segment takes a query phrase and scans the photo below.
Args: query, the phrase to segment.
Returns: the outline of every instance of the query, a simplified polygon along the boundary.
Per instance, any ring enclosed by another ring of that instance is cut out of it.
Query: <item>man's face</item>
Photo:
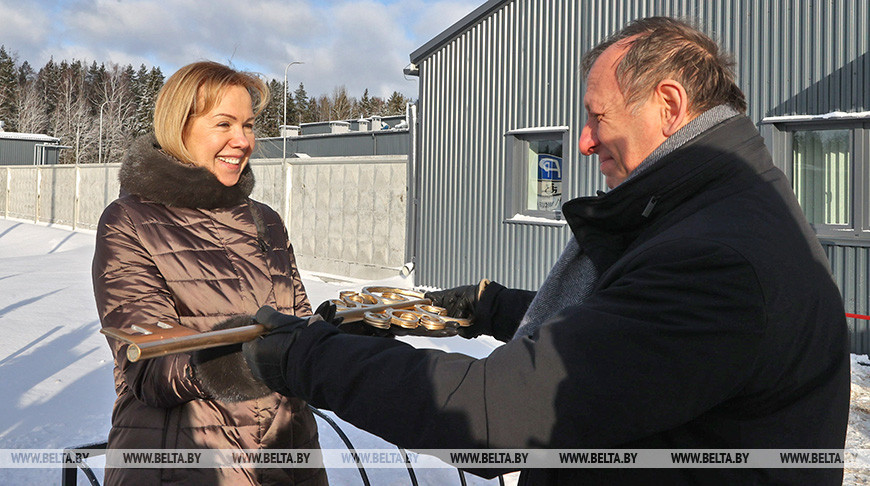
[[[663,136],[661,107],[650,98],[633,107],[626,106],[625,98],[619,88],[615,73],[615,69],[625,50],[624,44],[618,43],[611,46],[602,53],[590,69],[584,101],[588,116],[579,141],[580,152],[586,155],[598,154],[600,172],[604,175],[608,187],[612,189],[624,181],[633,170],[656,148],[668,137]]]

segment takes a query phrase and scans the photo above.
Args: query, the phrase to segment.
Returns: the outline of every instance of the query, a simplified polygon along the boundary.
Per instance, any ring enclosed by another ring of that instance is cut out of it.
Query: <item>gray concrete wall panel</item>
[[[39,221],[47,223],[54,223],[64,225],[73,226],[75,217],[76,181],[76,166],[58,166],[50,170],[40,169],[41,176],[39,204]]]
[[[325,273],[367,279],[383,278],[396,275],[405,262],[407,154],[376,157],[361,156],[300,159],[289,159],[285,166],[280,159],[253,160],[251,164],[256,181],[252,197],[270,206],[282,215],[297,253],[300,268]],[[78,166],[0,166],[0,211],[0,217],[29,220],[95,230],[103,209],[119,196],[118,164],[87,164]],[[80,182],[76,199],[76,176]]]

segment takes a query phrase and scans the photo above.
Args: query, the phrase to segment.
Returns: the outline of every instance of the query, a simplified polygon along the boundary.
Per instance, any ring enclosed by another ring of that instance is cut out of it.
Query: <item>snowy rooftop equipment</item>
[[[324,122],[305,123],[301,124],[301,131],[302,135],[327,134],[346,133],[350,131],[350,125],[348,122],[340,121],[328,121]]]

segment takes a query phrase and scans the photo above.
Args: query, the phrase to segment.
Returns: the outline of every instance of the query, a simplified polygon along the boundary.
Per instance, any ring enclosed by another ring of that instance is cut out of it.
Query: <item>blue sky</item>
[[[38,70],[52,55],[55,60],[80,60],[160,67],[167,76],[184,64],[205,59],[231,64],[236,68],[258,72],[268,78],[283,81],[285,67],[292,61],[302,61],[288,69],[288,85],[294,89],[301,81],[310,96],[330,94],[336,86],[345,86],[351,96],[360,97],[366,87],[372,96],[387,96],[396,90],[412,98],[417,98],[417,79],[403,76],[402,69],[409,64],[409,54],[482,4],[485,0],[187,0],[105,0],[39,1],[0,0],[0,43],[21,62],[26,60]]]

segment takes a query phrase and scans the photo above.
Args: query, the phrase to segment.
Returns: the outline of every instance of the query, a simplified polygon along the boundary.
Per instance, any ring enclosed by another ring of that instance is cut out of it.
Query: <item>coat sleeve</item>
[[[102,326],[128,330],[135,324],[165,322],[178,326],[179,321],[170,292],[163,277],[139,239],[132,221],[122,205],[114,203],[104,211],[97,231],[92,271],[95,299]],[[205,394],[194,379],[188,354],[184,353],[134,362],[130,362],[126,357],[126,345],[109,337],[109,344],[115,357],[117,394],[130,392],[139,400],[152,407],[170,408],[197,398],[205,398]],[[118,373],[122,375],[123,381],[119,380]]]
[[[475,310],[475,323],[485,329],[485,333],[503,342],[507,342],[511,340],[522,319],[535,296],[536,292],[518,289],[507,288],[495,282],[491,282],[486,288]]]
[[[762,291],[752,268],[737,252],[717,244],[698,242],[692,245],[664,244],[627,264],[623,273],[579,306],[569,307],[548,320],[534,337],[510,341],[482,360],[437,350],[417,349],[397,341],[341,334],[322,322],[303,329],[286,353],[285,377],[290,391],[318,407],[330,409],[349,422],[403,447],[422,449],[457,448],[610,448],[685,424],[735,395],[751,376],[765,322]]]

